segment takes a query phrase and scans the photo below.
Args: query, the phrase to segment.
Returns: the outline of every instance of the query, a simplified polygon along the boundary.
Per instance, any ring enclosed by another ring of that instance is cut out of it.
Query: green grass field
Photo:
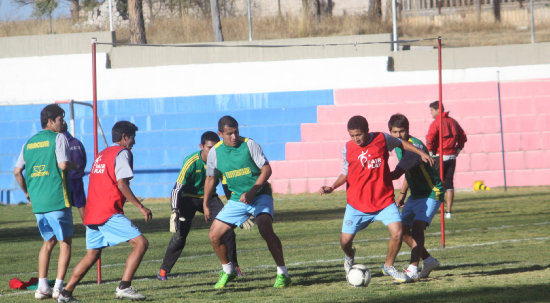
[[[366,264],[372,271],[372,280],[368,287],[354,288],[347,285],[343,269],[343,254],[339,246],[339,236],[345,204],[345,195],[341,192],[321,197],[317,195],[280,195],[275,197],[275,230],[283,243],[286,262],[293,280],[293,286],[286,289],[273,289],[275,265],[256,227],[251,231],[237,230],[238,257],[244,276],[220,291],[212,289],[221,266],[214,254],[208,239],[208,228],[201,214],[197,213],[185,250],[166,282],[157,281],[156,275],[171,235],[168,231],[169,200],[144,202],[153,211],[154,221],[147,225],[136,209],[128,203],[126,213],[150,241],[150,246],[132,284],[152,302],[206,302],[210,301],[267,302],[550,302],[550,187],[513,188],[505,192],[501,189],[485,192],[458,192],[451,220],[446,221],[446,248],[442,249],[440,241],[440,219],[438,214],[427,232],[426,246],[442,265],[430,278],[417,283],[397,285],[380,273],[386,251],[388,233],[383,224],[377,222],[357,235],[355,245],[357,249],[356,262]],[[42,243],[30,206],[0,206],[0,302],[36,302],[32,292],[10,290],[8,280],[15,277],[25,280],[37,275],[37,255]],[[95,266],[73,293],[82,302],[114,302],[114,291],[122,274],[126,257],[130,250],[129,244],[121,244],[103,251],[103,284],[96,284]],[[75,264],[85,255],[85,234],[76,211],[72,211],[75,217],[75,231],[71,264],[66,280]],[[396,267],[402,269],[408,265],[410,249],[404,244],[396,262]],[[58,248],[53,254],[48,278],[55,279]]]

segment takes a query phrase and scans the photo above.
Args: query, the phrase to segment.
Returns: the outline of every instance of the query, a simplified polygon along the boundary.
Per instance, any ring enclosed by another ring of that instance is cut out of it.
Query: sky
[[[27,6],[21,7],[12,0],[0,0],[0,21],[5,21],[24,20],[32,18],[32,6]],[[68,1],[60,0],[59,6],[54,12],[53,17],[67,16],[71,15],[70,14],[69,9],[69,5]]]

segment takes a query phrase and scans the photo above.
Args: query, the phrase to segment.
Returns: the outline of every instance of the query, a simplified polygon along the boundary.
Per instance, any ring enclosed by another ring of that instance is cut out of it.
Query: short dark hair
[[[434,101],[430,103],[429,107],[435,109],[435,110],[439,110],[439,101]],[[444,111],[444,107],[442,103],[442,111]]]
[[[65,113],[65,111],[57,104],[50,104],[48,105],[42,109],[40,116],[41,124],[42,128],[45,129],[47,125],[49,119],[54,120],[59,116],[64,117]]]
[[[347,125],[347,129],[350,130],[354,130],[358,129],[364,131],[364,132],[368,132],[368,123],[365,117],[357,115],[350,118]]]
[[[409,122],[406,116],[398,113],[391,116],[388,122],[388,127],[391,132],[392,127],[404,128],[408,133],[409,129]]]
[[[238,123],[236,119],[231,116],[227,115],[219,119],[218,126],[218,130],[223,133],[224,126],[225,127],[239,128],[238,127]]]
[[[201,137],[201,144],[203,145],[208,141],[216,142],[216,143],[220,141],[219,137],[215,132],[211,131],[207,131],[203,133]]]
[[[124,134],[128,136],[135,136],[136,132],[138,129],[138,127],[132,123],[128,121],[119,121],[114,124],[114,125],[112,129],[112,142],[114,143],[118,142],[122,139],[122,135]]]

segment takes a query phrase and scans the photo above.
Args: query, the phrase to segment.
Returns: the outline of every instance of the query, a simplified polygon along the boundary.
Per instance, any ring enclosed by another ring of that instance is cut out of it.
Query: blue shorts
[[[273,218],[274,209],[273,204],[273,200],[272,196],[265,194],[256,197],[251,204],[244,204],[246,203],[230,200],[228,202],[218,214],[216,219],[230,225],[239,226],[243,223],[248,219],[251,214],[256,218],[259,214],[266,213],[270,215]]]
[[[412,226],[414,221],[425,221],[429,226],[433,218],[438,211],[441,204],[441,202],[431,198],[412,199],[409,197],[407,201],[402,210],[401,216],[403,224],[407,226]]]
[[[70,188],[72,197],[72,201],[73,205],[74,206],[78,208],[84,207],[86,203],[86,198],[85,194],[83,181],[82,178],[77,178],[73,179],[70,179]]]
[[[108,221],[100,225],[86,225],[86,249],[98,249],[111,246],[114,246],[122,242],[125,242],[141,235],[141,233],[137,227],[126,217],[122,214],[115,214],[110,217]]]
[[[351,206],[352,205],[347,204],[342,227],[342,233],[351,234],[355,234],[359,231],[367,227],[371,223],[377,221],[381,221],[386,226],[394,222],[401,222],[400,212],[394,202],[385,208],[377,212],[369,213],[365,213],[357,210]]]
[[[61,210],[38,214],[35,214],[39,231],[40,231],[42,238],[46,241],[50,240],[54,235],[58,241],[62,241],[69,238],[73,235],[73,218],[71,208],[65,208]]]

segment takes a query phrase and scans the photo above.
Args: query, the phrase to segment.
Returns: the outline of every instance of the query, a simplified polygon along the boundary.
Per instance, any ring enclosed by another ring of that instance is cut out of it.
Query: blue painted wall
[[[201,134],[206,130],[217,131],[217,120],[224,115],[231,115],[239,121],[241,136],[249,137],[259,142],[269,160],[283,160],[285,156],[285,142],[300,141],[300,124],[316,122],[317,105],[333,105],[333,91],[329,90],[288,92],[197,96],[193,97],[174,97],[139,99],[107,100],[98,102],[98,115],[105,131],[107,142],[111,142],[110,130],[115,121],[128,120],[140,127],[136,137],[136,144],[133,149],[135,176],[131,186],[138,197],[168,197],[176,179],[184,157],[197,150]],[[3,118],[0,127],[0,201],[15,203],[26,201],[13,176],[13,168],[22,146],[30,136],[41,130],[39,118],[40,112],[45,105],[0,106],[0,114]],[[88,172],[93,158],[93,135],[92,110],[88,107],[75,105],[75,137],[83,142],[88,154]],[[69,121],[69,108],[67,104],[63,104],[66,114],[66,120]],[[106,146],[100,139],[99,150]]]

